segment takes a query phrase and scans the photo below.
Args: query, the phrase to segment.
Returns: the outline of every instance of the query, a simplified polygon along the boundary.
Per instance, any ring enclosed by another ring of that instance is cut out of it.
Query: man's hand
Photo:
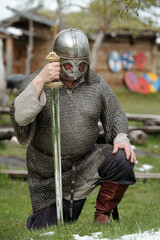
[[[53,63],[49,63],[46,65],[45,66],[42,70],[38,75],[41,80],[43,83],[44,84],[49,83],[60,78],[60,62],[51,62]]]
[[[53,82],[51,81],[58,80],[60,77],[60,63],[58,62],[51,62],[53,63],[48,63],[34,79],[33,82],[35,90],[36,93],[38,97],[39,97],[43,89],[45,84],[48,83]]]
[[[117,153],[119,149],[123,149],[125,152],[127,160],[131,159],[130,160],[130,162],[135,164],[136,162],[136,156],[131,146],[129,146],[131,145],[125,142],[118,142],[114,144],[113,153],[114,154],[116,154]]]

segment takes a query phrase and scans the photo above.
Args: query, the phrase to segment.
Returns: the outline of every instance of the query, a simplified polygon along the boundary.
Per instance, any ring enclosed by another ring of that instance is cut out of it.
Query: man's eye
[[[86,65],[87,64],[83,63],[79,65],[79,70],[81,73],[84,69]]]
[[[66,63],[65,65],[64,63],[64,68],[67,70],[72,68],[72,65],[70,63]]]

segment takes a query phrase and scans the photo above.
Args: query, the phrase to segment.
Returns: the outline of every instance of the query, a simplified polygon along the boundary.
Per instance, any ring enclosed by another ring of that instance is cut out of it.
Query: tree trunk
[[[91,61],[90,65],[91,69],[95,69],[97,63],[97,59],[98,51],[104,38],[105,34],[103,30],[101,30],[98,34],[94,43],[93,46],[91,54]]]

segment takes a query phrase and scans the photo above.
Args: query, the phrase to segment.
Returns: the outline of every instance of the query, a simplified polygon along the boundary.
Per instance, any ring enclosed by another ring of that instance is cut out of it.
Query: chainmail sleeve
[[[10,115],[13,127],[15,131],[16,136],[20,144],[25,145],[25,144],[29,144],[33,137],[35,132],[36,126],[36,119],[31,123],[26,126],[20,126],[15,120],[15,113],[14,100],[10,107]],[[19,94],[21,93],[36,76],[40,71],[39,70],[34,73],[28,76],[22,83],[19,90]]]
[[[101,83],[100,85],[102,96],[102,111],[100,119],[102,123],[104,129],[106,140],[109,143],[113,144],[113,141],[116,136],[120,133],[124,133],[128,134],[128,121],[126,116],[118,100],[109,86],[102,78],[100,82]]]

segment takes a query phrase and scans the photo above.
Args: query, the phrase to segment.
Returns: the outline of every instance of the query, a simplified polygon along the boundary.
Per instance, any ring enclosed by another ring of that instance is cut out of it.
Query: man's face
[[[63,79],[70,81],[74,81],[83,76],[87,68],[88,64],[86,61],[80,60],[67,60],[61,63],[61,72],[60,74]]]

